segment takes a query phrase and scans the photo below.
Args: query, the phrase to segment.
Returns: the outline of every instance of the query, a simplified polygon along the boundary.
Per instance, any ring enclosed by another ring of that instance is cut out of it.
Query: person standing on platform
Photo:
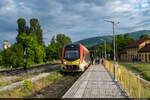
[[[102,63],[103,65],[103,61],[104,59],[102,55]]]
[[[98,63],[100,64],[100,57],[99,55],[99,59]]]
[[[92,53],[91,57],[91,62],[93,66],[93,64],[94,58]]]

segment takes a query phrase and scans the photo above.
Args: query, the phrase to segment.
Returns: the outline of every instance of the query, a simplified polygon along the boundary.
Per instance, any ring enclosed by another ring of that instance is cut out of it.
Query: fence
[[[137,75],[137,76],[131,72],[126,69],[125,67],[118,65],[116,70],[117,74],[117,79],[121,85],[122,87],[130,97],[137,98],[150,98],[150,82],[145,80],[141,78],[140,79],[140,75]],[[105,66],[112,76],[114,75],[114,64],[106,60],[104,60],[104,64]]]

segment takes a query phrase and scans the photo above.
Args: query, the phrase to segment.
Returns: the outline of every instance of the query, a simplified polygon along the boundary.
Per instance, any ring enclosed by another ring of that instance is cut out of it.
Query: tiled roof
[[[146,44],[143,48],[142,48],[137,52],[150,52],[150,44]]]
[[[144,38],[140,40],[136,40],[124,48],[135,48],[139,46],[140,44],[146,40],[150,39],[150,38],[144,39]]]

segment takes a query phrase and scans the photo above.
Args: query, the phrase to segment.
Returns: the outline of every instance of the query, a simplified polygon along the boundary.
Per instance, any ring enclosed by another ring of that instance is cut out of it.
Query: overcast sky
[[[28,26],[29,24],[29,20],[34,17],[34,18],[38,18],[41,26],[42,26],[45,43],[48,44],[52,36],[57,34],[60,33],[64,33],[70,37],[73,41],[77,41],[83,39],[96,36],[99,34],[99,36],[107,35],[111,35],[112,33],[112,26],[110,23],[104,22],[104,19],[111,19],[116,21],[120,21],[120,23],[117,27],[117,29],[119,33],[123,33],[141,30],[145,29],[146,30],[150,30],[150,1],[148,0],[0,0],[0,37],[1,41],[4,40],[15,41],[15,40],[17,33],[16,28],[17,30],[17,24],[16,22],[18,18],[22,17],[26,19]]]

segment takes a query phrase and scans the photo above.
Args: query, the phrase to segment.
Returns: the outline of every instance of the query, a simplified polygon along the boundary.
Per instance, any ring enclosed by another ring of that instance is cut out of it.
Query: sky
[[[59,33],[63,33],[70,37],[72,37],[71,38],[73,42],[84,39],[97,36],[110,35],[112,35],[112,24],[104,21],[104,19],[115,20],[113,21],[117,21],[121,22],[116,26],[116,33],[124,33],[136,31],[141,30],[150,30],[150,0],[0,0],[0,46],[2,43],[2,41],[7,40],[12,43],[14,43],[16,39],[17,33],[17,19],[21,17],[21,18],[25,18],[28,26],[29,26],[29,22],[31,18],[38,18],[38,19],[43,30],[43,37],[46,45],[50,44],[51,37]]]

